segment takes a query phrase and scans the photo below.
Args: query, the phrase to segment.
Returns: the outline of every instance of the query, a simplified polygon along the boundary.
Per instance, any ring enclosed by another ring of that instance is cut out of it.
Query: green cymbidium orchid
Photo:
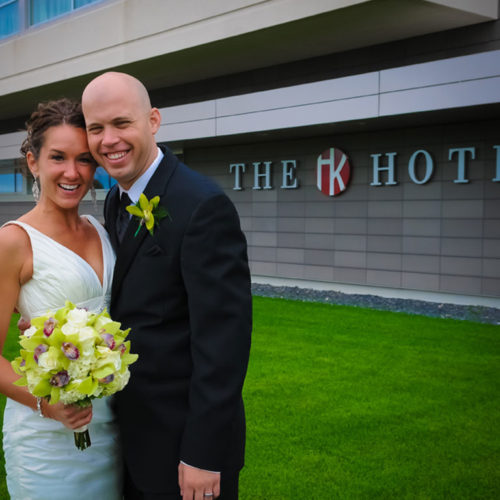
[[[152,236],[153,234],[154,226],[159,224],[160,220],[169,215],[167,210],[162,206],[159,205],[160,197],[156,196],[149,200],[147,198],[142,192],[137,203],[126,207],[127,211],[134,216],[139,218],[140,220],[138,228],[134,235],[136,237],[142,225],[145,224],[147,229]]]

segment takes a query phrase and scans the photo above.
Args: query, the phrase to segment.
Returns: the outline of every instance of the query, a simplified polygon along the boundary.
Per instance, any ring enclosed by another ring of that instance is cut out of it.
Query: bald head
[[[157,149],[155,135],[161,123],[161,117],[158,109],[152,108],[147,90],[141,82],[130,75],[116,72],[107,72],[93,79],[86,87],[82,95],[82,107],[85,119],[89,146],[93,156],[124,189],[128,190],[133,184],[148,168],[157,156]]]
[[[151,109],[151,102],[146,88],[139,80],[132,76],[125,73],[115,72],[107,72],[93,79],[86,87],[82,95],[82,107],[91,102],[99,101],[104,102],[117,95],[126,95],[128,99],[132,100],[146,112]]]

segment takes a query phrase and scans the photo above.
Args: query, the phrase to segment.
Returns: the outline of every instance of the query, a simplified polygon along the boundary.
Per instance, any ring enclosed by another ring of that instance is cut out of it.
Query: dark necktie
[[[129,222],[130,216],[129,212],[126,211],[126,207],[132,203],[127,193],[123,192],[121,196],[118,211],[116,223],[116,233],[120,244],[125,233]]]

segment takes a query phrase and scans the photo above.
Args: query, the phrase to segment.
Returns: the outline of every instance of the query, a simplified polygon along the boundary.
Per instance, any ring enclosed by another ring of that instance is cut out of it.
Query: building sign
[[[317,157],[316,164],[316,184],[319,191],[328,196],[336,196],[343,192],[347,189],[352,171],[350,161],[347,155],[339,149],[333,147],[326,150]],[[251,163],[253,170],[253,190],[268,190],[273,189],[272,178],[272,167],[278,163],[281,168],[281,189],[297,189],[300,184],[297,174],[297,160],[290,159],[277,162],[268,161],[256,161]],[[369,185],[374,187],[387,186],[393,186],[398,184],[396,167],[397,152],[370,154],[372,169],[372,179]],[[410,180],[415,184],[423,185],[431,181],[435,168],[434,161],[431,153],[424,149],[418,149],[410,155],[407,167]],[[461,184],[469,183],[468,174],[468,168],[476,158],[476,147],[463,147],[461,148],[449,148],[447,156],[449,162],[456,161],[456,176],[452,183]],[[244,190],[243,177],[247,169],[247,163],[231,163],[229,169],[234,178],[233,190]],[[492,182],[500,182],[500,145],[494,145],[496,161],[492,171]]]
[[[263,189],[268,190],[273,188],[271,181],[271,171],[272,161],[257,162],[253,162],[253,174],[254,183],[252,189],[257,190]],[[298,181],[296,177],[297,160],[281,160],[282,174],[282,180],[281,189],[294,189],[298,188]],[[234,173],[234,183],[233,190],[239,191],[243,189],[242,184],[242,178],[247,166],[245,163],[234,163],[230,165],[230,173]]]
[[[383,154],[371,154],[373,169],[373,179],[370,186],[395,185],[399,184],[395,178],[395,162],[396,152],[391,152]],[[434,171],[434,163],[431,154],[427,151],[422,149],[416,151],[410,156],[408,164],[408,173],[412,182],[416,184],[425,184],[430,180]],[[476,159],[476,147],[466,147],[464,148],[450,148],[448,151],[448,160],[451,161],[455,159],[457,162],[457,174],[454,183],[468,183],[469,181],[466,175],[466,166],[468,161]],[[493,146],[497,153],[496,172],[493,182],[500,182],[500,156],[499,152],[500,146]],[[417,162],[423,163],[423,174],[419,177],[417,173]],[[382,182],[380,178],[383,171],[387,172],[387,182]],[[381,165],[381,156],[385,156],[385,164]]]
[[[331,148],[324,151],[317,159],[317,188],[324,194],[328,196],[335,196],[345,191],[350,178],[351,171],[350,164],[346,154],[338,148]]]

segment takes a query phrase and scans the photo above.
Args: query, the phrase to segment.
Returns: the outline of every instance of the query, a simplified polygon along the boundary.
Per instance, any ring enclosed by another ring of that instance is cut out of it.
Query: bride
[[[101,311],[109,302],[114,261],[114,254],[106,233],[98,221],[91,216],[78,216],[79,203],[91,187],[96,166],[88,147],[83,116],[79,104],[66,99],[40,104],[27,123],[28,135],[21,148],[34,179],[33,191],[36,198],[39,185],[39,200],[36,206],[17,220],[8,222],[0,230],[0,348],[4,345],[12,313],[16,310],[27,319],[64,306],[66,300],[95,312]],[[4,357],[0,355],[0,391],[8,397],[4,417],[4,446],[8,490],[13,500],[45,500],[90,498],[112,500],[121,498],[121,461],[117,433],[108,399],[95,399],[91,408],[80,408],[59,403],[51,405],[44,399],[35,398],[23,387],[12,385],[18,377]],[[73,443],[73,429],[89,424],[92,445],[82,452]]]

